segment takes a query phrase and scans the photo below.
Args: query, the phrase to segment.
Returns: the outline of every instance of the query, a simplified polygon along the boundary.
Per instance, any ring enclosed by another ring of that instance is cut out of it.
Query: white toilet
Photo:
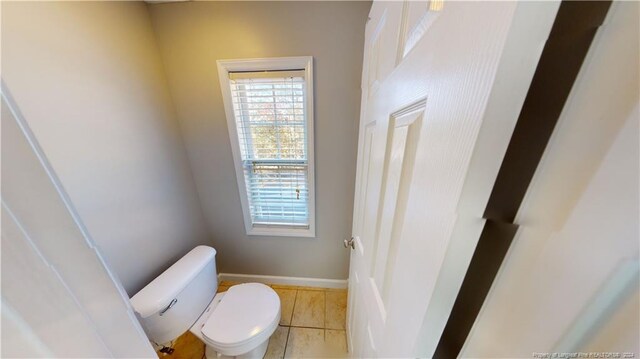
[[[215,260],[216,251],[211,247],[197,246],[131,298],[131,302],[151,342],[157,345],[164,345],[189,330],[206,344],[206,357],[210,359],[230,357],[243,358],[262,358],[266,352],[269,338],[277,328],[281,315],[279,298],[273,289],[261,283],[250,283],[233,286],[227,292],[216,294],[218,284]]]

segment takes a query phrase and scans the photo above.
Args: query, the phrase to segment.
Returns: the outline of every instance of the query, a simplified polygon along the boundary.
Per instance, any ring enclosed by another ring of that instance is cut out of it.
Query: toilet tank
[[[216,250],[207,246],[198,246],[188,253],[131,298],[131,303],[147,335],[152,342],[159,345],[164,344],[176,338],[185,332],[192,326],[214,297],[218,286],[215,259]]]

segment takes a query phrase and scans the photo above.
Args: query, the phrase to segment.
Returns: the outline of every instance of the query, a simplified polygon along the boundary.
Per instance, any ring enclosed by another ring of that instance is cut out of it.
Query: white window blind
[[[251,219],[253,225],[265,225],[309,227],[309,193],[307,139],[307,124],[305,102],[305,70],[295,71],[236,72],[229,73],[231,94]]]

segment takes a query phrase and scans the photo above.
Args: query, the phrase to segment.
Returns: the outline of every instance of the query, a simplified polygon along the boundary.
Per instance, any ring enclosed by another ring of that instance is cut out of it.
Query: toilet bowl
[[[239,358],[262,358],[266,352],[269,338],[277,328],[281,316],[279,299],[274,290],[264,284],[254,283],[249,283],[233,286],[226,292],[217,294],[203,314],[190,329],[193,334],[206,344],[206,358],[234,357]]]
[[[131,298],[131,303],[150,341],[158,347],[165,346],[188,330],[206,344],[206,358],[262,358],[266,352],[269,338],[277,328],[281,314],[280,301],[277,293],[271,288],[261,283],[249,283],[232,286],[228,291],[216,294],[218,283],[215,261],[216,250],[207,246],[197,246]]]

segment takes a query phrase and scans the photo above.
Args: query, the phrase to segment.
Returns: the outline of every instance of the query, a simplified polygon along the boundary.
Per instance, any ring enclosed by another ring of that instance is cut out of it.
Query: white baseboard
[[[274,284],[311,287],[344,289],[348,287],[348,280],[329,279],[300,277],[275,276],[259,275],[238,274],[226,273],[219,273],[218,277],[219,281],[231,281],[244,283],[249,282],[255,282],[269,284]]]

